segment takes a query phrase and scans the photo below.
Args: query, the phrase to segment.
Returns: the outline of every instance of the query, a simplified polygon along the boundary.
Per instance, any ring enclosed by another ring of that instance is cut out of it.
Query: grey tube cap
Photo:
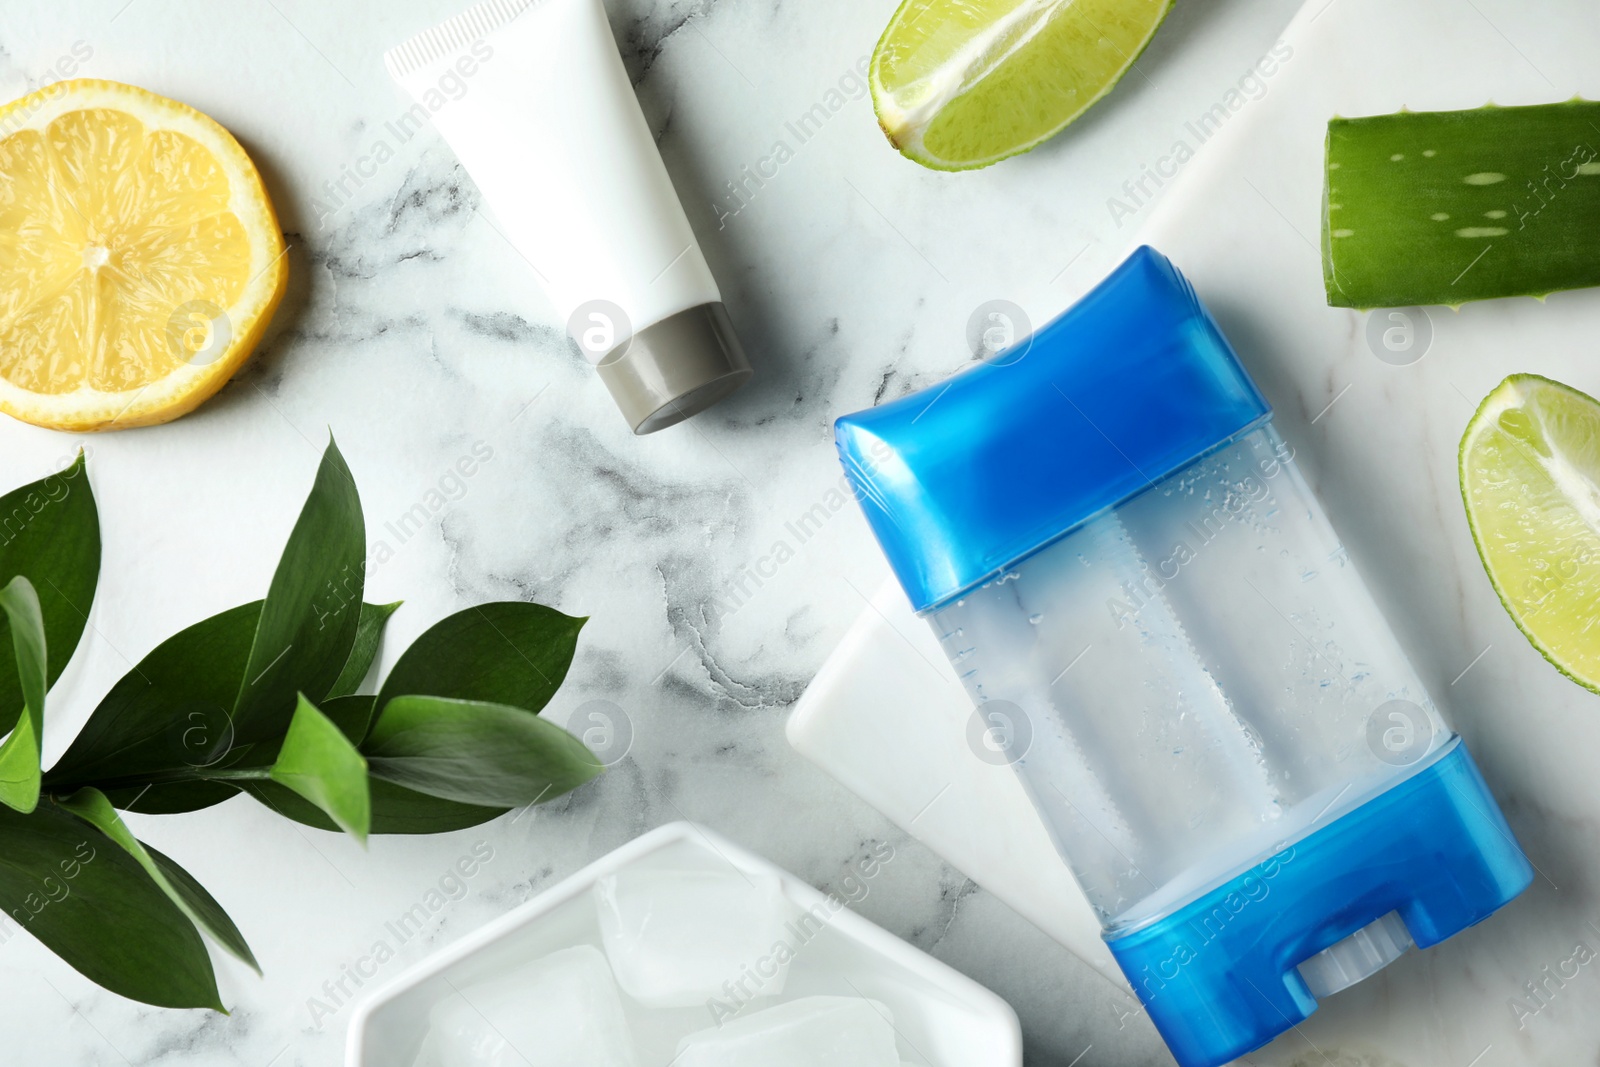
[[[636,435],[644,435],[669,427],[702,411],[739,389],[753,374],[723,303],[713,302],[686,309],[642,329],[597,364],[599,374]]]

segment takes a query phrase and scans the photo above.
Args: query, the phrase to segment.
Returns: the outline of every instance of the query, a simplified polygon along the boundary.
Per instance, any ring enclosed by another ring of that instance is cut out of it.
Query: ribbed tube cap
[[[702,304],[670,316],[634,333],[629,341],[601,360],[596,369],[635,434],[644,435],[669,427],[702,411],[739,389],[753,373],[722,302]]]

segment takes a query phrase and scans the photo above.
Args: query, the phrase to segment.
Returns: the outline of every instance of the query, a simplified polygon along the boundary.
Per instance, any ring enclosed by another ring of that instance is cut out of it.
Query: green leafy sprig
[[[213,897],[175,861],[134,838],[118,811],[165,814],[195,811],[244,793],[296,822],[365,839],[371,833],[431,833],[460,829],[565,794],[598,774],[602,765],[574,736],[538,716],[567,675],[584,621],[531,602],[495,602],[468,609],[435,623],[402,654],[376,694],[358,692],[373,664],[386,622],[399,605],[364,602],[365,530],[357,487],[331,439],[264,599],[230,609],[186,628],[160,644],[110,689],[60,760],[44,771],[40,753],[47,693],[81,638],[98,581],[101,548],[98,514],[82,455],[70,468],[0,497],[0,733],[10,732],[0,744],[0,908],[85,977],[123,996],[158,1006],[223,1009],[203,936],[260,973],[244,936]]]

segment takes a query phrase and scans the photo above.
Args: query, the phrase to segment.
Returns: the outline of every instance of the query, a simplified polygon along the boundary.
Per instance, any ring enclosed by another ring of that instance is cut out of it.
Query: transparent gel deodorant
[[[1444,721],[1270,421],[1271,411],[1187,282],[1162,255],[1142,247],[1079,304],[1012,349],[928,391],[837,420],[837,446],[862,508],[914,607],[931,622],[998,752],[1015,766],[1053,838],[1101,920],[1108,945],[1180,1064],[1224,1064],[1296,1025],[1325,997],[1375,972],[1413,945],[1426,948],[1485,918],[1527,887],[1533,874],[1464,745]]]

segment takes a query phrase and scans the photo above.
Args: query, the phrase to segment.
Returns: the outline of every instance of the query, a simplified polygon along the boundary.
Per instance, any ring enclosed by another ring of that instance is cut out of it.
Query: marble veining
[[[547,713],[562,722],[590,700],[608,700],[631,721],[632,750],[599,781],[553,804],[452,835],[374,839],[369,849],[289,823],[244,798],[187,817],[133,817],[136,832],[186,865],[228,908],[263,962],[264,979],[218,957],[219,982],[233,1015],[153,1010],[100,991],[22,934],[0,943],[0,1022],[10,1063],[284,1066],[340,1063],[357,960],[383,957],[367,989],[650,827],[685,817],[702,821],[826,890],[879,841],[896,851],[857,910],[994,989],[1019,1009],[1031,1063],[1091,1067],[1158,1062],[1165,1053],[1149,1029],[1126,1022],[1123,996],[1084,964],[794,753],[782,736],[785,713],[875,587],[882,564],[854,505],[839,508],[830,419],[933,383],[970,360],[967,319],[987,299],[1013,299],[1040,323],[1090,286],[1128,250],[1148,203],[1130,220],[1107,210],[1107,200],[1176,137],[1196,98],[1214,99],[1278,37],[1294,0],[1228,0],[1179,7],[1130,77],[1071,132],[1032,154],[973,175],[934,175],[903,160],[883,142],[867,99],[854,95],[804,142],[787,130],[869,52],[896,2],[606,0],[625,63],[758,375],[740,396],[685,425],[646,439],[633,439],[449,148],[429,129],[399,143],[385,126],[409,105],[381,68],[381,51],[459,8],[464,0],[406,0],[372,9],[290,0],[220,7],[195,0],[69,0],[8,8],[0,24],[0,94],[21,95],[78,40],[93,48],[82,74],[138,83],[201,108],[231,128],[258,161],[290,242],[290,290],[258,355],[215,400],[170,426],[81,440],[0,421],[7,486],[38,477],[85,444],[103,523],[106,556],[90,632],[53,695],[46,758],[60,753],[113,680],[166,636],[204,616],[261,595],[329,432],[334,433],[363,491],[373,599],[402,599],[381,663],[444,613],[490,598],[527,598],[590,617],[571,674]],[[481,840],[495,858],[402,938],[388,925],[436,890],[440,871]],[[726,187],[782,139],[793,157],[739,205]],[[358,183],[345,177],[379,137],[394,155]],[[459,488],[443,476],[477,445],[491,454]],[[1328,399],[1303,398],[1309,419]]]

